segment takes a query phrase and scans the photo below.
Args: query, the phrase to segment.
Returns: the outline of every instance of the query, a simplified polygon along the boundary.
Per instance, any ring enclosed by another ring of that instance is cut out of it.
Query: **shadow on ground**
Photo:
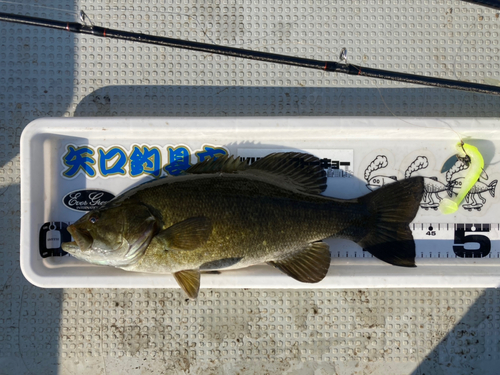
[[[74,36],[58,31],[0,22],[0,43],[2,51],[0,59],[0,226],[2,234],[0,238],[0,374],[56,374],[59,370],[59,335],[62,289],[46,290],[30,285],[22,275],[19,262],[20,254],[20,137],[25,126],[35,119],[41,117],[63,116],[72,103],[74,68]],[[24,7],[22,1],[2,4],[2,12],[58,19],[63,19],[67,12],[56,9],[73,11],[73,2],[56,0],[48,3],[52,8]]]
[[[75,111],[75,116],[356,116],[405,116],[428,117],[500,117],[500,97],[441,89],[425,88],[385,88],[381,89],[351,88],[279,87],[179,86],[108,86],[95,91],[81,100]]]
[[[498,311],[500,304],[500,290],[487,288],[456,324],[444,337],[439,343],[421,362],[412,375],[473,375],[498,374],[500,365],[500,323]],[[450,294],[450,301],[455,300],[456,304],[452,306],[442,306],[446,311],[438,316],[429,318],[434,320],[435,335],[439,335],[442,325],[446,323],[447,316],[453,316],[458,305],[468,299],[467,295],[460,296],[456,292],[454,296]]]

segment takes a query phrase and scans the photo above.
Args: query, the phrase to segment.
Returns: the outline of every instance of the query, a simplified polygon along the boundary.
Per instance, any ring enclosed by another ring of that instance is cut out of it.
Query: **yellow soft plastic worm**
[[[461,187],[456,197],[452,199],[448,198],[444,198],[440,203],[440,211],[444,214],[450,214],[456,212],[460,204],[467,194],[478,180],[484,168],[484,160],[481,154],[477,148],[471,145],[461,142],[457,144],[458,156],[461,158],[469,157],[470,161],[468,170]]]

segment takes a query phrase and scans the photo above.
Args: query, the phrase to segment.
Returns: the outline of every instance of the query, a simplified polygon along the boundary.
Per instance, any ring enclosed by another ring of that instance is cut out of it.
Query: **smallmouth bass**
[[[185,175],[165,178],[143,184],[124,193],[97,210],[89,212],[68,228],[75,242],[63,243],[63,249],[77,258],[91,263],[112,266],[130,271],[156,273],[172,273],[178,283],[190,298],[196,298],[200,284],[200,271],[234,269],[261,263],[272,265],[298,281],[312,283],[320,282],[329,271],[331,257],[328,245],[320,241],[329,237],[347,238],[357,243],[376,257],[390,264],[407,267],[415,267],[415,243],[408,225],[416,215],[424,190],[423,178],[416,177],[392,183],[362,197],[348,200],[342,200],[320,195],[326,188],[327,178],[318,158],[305,153],[274,153],[251,164],[234,157],[222,157],[205,161],[189,168]]]

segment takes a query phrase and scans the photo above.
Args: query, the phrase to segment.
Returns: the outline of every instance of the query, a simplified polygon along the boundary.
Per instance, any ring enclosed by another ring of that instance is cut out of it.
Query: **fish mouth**
[[[73,254],[76,252],[80,250],[80,249],[76,242],[74,241],[70,242],[63,242],[61,245],[62,250],[68,253]]]
[[[91,246],[93,242],[93,238],[87,230],[83,229],[77,229],[74,225],[70,225],[67,229],[75,241],[63,243],[62,246],[63,250],[71,253],[77,250],[79,250],[83,252],[88,250]]]

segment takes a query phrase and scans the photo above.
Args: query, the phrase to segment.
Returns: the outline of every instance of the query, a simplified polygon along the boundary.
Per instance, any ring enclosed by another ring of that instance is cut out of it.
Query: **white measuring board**
[[[496,152],[500,147],[500,119],[414,119],[378,118],[106,118],[40,119],[29,125],[23,133],[21,144],[22,180],[21,263],[24,274],[34,284],[47,287],[173,287],[177,285],[171,276],[127,272],[119,269],[88,264],[65,255],[59,244],[71,239],[65,228],[85,213],[134,186],[156,178],[172,178],[190,166],[209,157],[228,154],[246,158],[251,162],[272,152],[299,151],[313,154],[319,158],[328,176],[325,195],[341,199],[357,198],[397,180],[416,176],[424,176],[425,193],[415,220],[410,226],[416,243],[416,269],[388,266],[351,241],[340,239],[326,239],[332,255],[332,266],[326,278],[320,284],[302,284],[265,265],[223,272],[219,275],[203,275],[202,287],[272,287],[282,288],[426,286],[500,286],[500,203],[496,189],[500,174],[500,158]],[[467,168],[457,163],[441,173],[442,165],[456,153],[457,133],[482,152],[486,171],[455,214],[443,216],[438,209],[440,199],[456,194]]]

